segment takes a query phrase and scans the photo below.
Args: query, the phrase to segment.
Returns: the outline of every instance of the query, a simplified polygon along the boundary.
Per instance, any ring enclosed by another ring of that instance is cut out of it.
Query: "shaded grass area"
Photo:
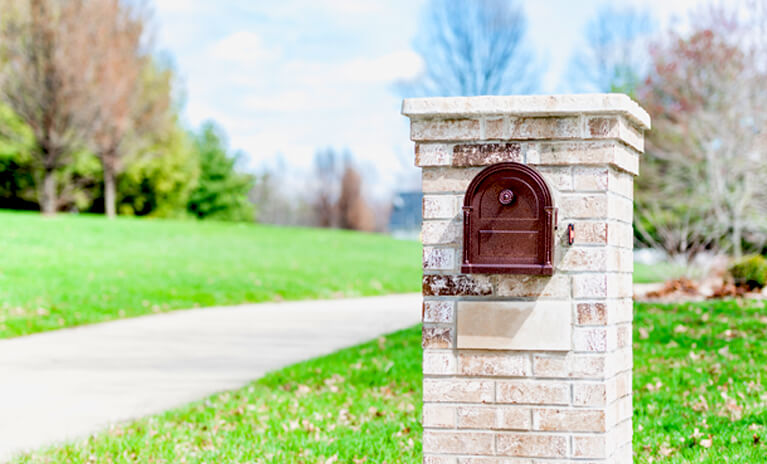
[[[272,227],[249,224],[121,218],[111,221],[99,216],[60,215],[54,218],[44,218],[34,213],[0,212],[0,338],[175,309],[252,302],[375,295],[418,291],[420,287],[420,243],[396,240],[386,236],[334,230]]]
[[[767,314],[764,303],[742,303],[731,301],[699,304],[666,305],[636,304],[634,343],[634,449],[639,462],[689,463],[693,462],[720,463],[762,463],[767,461]]]
[[[634,283],[649,283],[664,282],[671,279],[677,278],[684,275],[686,270],[684,266],[672,263],[661,263],[650,265],[635,262],[633,278]]]
[[[80,442],[22,457],[15,463],[102,462],[195,463],[216,462],[297,463],[420,463],[421,359],[420,328],[412,328],[354,348],[275,372],[239,391],[221,394],[179,409],[107,431]],[[641,304],[635,305],[634,439],[635,463],[767,463],[767,368],[767,310],[764,303],[713,302],[672,306]]]
[[[83,441],[21,457],[16,463],[279,463],[420,463],[421,361],[420,326],[386,336],[365,344],[274,372],[238,391],[223,393],[176,410],[114,428]]]

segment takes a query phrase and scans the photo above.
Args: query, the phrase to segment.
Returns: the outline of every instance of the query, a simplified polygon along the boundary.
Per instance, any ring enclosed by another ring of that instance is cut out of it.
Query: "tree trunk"
[[[43,215],[51,216],[56,214],[57,206],[56,184],[55,173],[53,169],[48,169],[46,168],[44,172],[43,185],[40,204]]]
[[[114,169],[108,165],[110,164],[105,162],[103,167],[104,177],[104,191],[105,213],[108,218],[112,218],[116,217],[116,190]]]

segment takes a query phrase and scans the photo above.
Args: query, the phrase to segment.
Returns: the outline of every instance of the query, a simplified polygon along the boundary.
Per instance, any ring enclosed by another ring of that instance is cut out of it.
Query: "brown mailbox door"
[[[545,182],[538,172],[526,165],[510,162],[490,166],[478,174],[469,186],[464,203],[464,251],[462,273],[510,273],[551,275],[553,271],[552,261],[554,210],[550,192]]]

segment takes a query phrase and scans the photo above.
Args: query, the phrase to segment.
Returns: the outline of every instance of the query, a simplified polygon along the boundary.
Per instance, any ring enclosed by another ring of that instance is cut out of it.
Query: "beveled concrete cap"
[[[649,114],[627,95],[616,93],[601,94],[541,95],[454,97],[413,98],[402,100],[402,114],[412,119],[421,119],[445,117],[452,118],[487,116],[562,116],[580,114],[592,115],[605,114],[621,114],[643,129],[650,129],[651,125]]]

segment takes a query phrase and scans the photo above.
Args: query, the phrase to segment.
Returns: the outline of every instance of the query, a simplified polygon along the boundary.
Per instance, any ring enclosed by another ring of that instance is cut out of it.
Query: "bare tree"
[[[338,199],[340,193],[340,189],[342,170],[342,162],[339,156],[331,147],[323,151],[318,151],[315,155],[314,161],[315,167],[315,179],[316,186],[312,204],[316,219],[315,222],[318,227],[339,227]]]
[[[350,159],[347,158],[341,179],[341,187],[337,205],[341,228],[362,231],[373,231],[376,225],[372,210],[368,204],[364,196],[362,186],[363,184],[361,175]]]
[[[532,91],[536,85],[535,74],[537,69],[524,45],[526,22],[522,7],[514,0],[430,0],[421,35],[416,39],[415,47],[426,65],[423,75],[415,81],[405,85],[406,92],[416,95],[466,96],[508,94]]]
[[[91,88],[94,100],[98,102],[97,118],[94,122],[91,144],[102,164],[104,187],[105,212],[108,217],[116,216],[116,177],[121,167],[120,160],[126,155],[128,142],[131,137],[135,140],[147,132],[155,130],[160,126],[160,118],[166,115],[169,104],[169,86],[157,81],[163,78],[162,73],[154,69],[144,28],[148,22],[148,12],[141,2],[128,4],[120,0],[100,0],[92,4],[88,21],[93,23],[93,27],[98,29],[101,40],[90,49],[99,66],[99,78]],[[155,92],[158,86],[166,92]]]
[[[39,197],[43,214],[54,214],[58,206],[56,176],[57,170],[66,163],[73,152],[81,147],[93,125],[97,104],[91,97],[90,89],[98,75],[97,63],[91,57],[91,47],[101,39],[96,31],[83,22],[87,4],[82,0],[30,0],[26,2],[3,0],[0,6],[3,16],[0,26],[0,51],[2,67],[0,71],[0,96],[30,128],[35,138],[34,158],[42,179]]]
[[[643,166],[644,172],[637,182],[637,226],[645,240],[673,254],[690,257],[702,250],[730,252],[740,257],[745,242],[758,249],[767,242],[767,114],[767,95],[764,51],[759,45],[753,23],[740,22],[735,11],[716,8],[694,17],[693,30],[688,37],[672,34],[653,50],[653,67],[639,92],[641,100],[652,116],[654,127],[648,138],[648,147]]]
[[[605,92],[616,92],[633,93],[645,72],[649,61],[648,41],[655,28],[655,23],[648,12],[631,6],[618,7],[607,5],[599,10],[594,18],[589,21],[585,30],[586,46],[579,49],[572,59],[570,66],[571,71],[567,76],[570,85],[578,90]]]

